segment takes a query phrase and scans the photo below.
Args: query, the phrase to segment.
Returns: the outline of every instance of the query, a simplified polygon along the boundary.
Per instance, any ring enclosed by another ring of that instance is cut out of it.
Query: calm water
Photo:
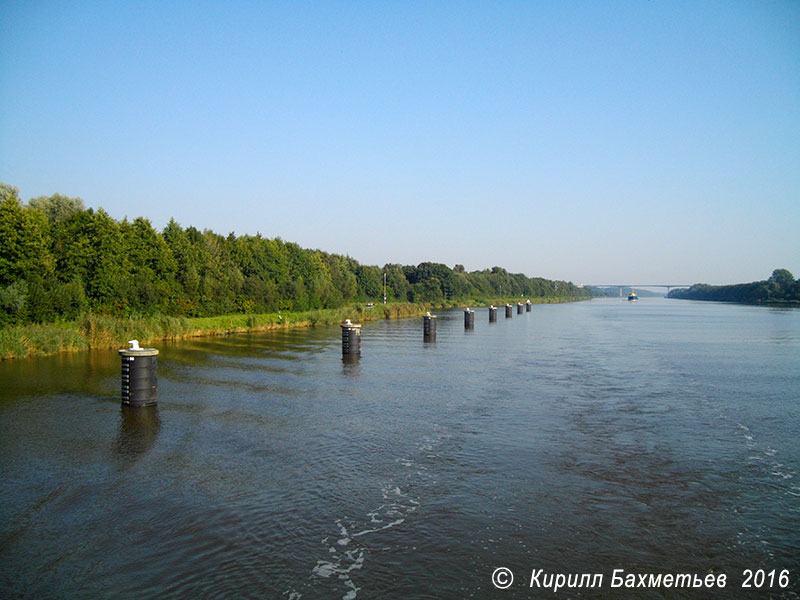
[[[646,298],[635,304],[608,298],[567,305],[534,306],[534,311],[489,325],[486,309],[477,309],[475,331],[464,332],[462,311],[440,312],[437,343],[423,344],[421,319],[364,324],[361,361],[353,365],[341,362],[339,327],[210,339],[160,346],[158,409],[122,410],[119,404],[119,358],[113,351],[0,363],[0,595],[29,598],[500,598],[619,598],[800,597],[800,311]],[[727,573],[725,591],[610,589],[613,569],[631,573]],[[533,568],[549,573],[603,573],[603,589],[549,591],[527,588]],[[790,570],[789,587],[749,592],[740,588],[743,569]],[[510,568],[516,580],[508,590],[495,590],[490,575],[499,566]]]

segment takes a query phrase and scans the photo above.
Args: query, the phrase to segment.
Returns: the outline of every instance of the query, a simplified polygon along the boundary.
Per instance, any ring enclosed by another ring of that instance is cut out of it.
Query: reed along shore
[[[371,305],[363,303],[332,309],[323,309],[300,312],[280,312],[255,314],[233,314],[210,317],[179,317],[163,315],[132,317],[117,317],[91,313],[72,321],[38,324],[14,325],[0,329],[0,360],[14,359],[96,349],[109,349],[125,347],[128,340],[137,339],[142,344],[154,344],[160,341],[173,341],[198,337],[257,332],[279,329],[335,325],[349,319],[355,322],[365,322],[385,319],[418,317],[432,310],[471,306],[475,307],[519,302],[519,298],[493,298],[434,305],[430,303],[392,303]],[[563,297],[535,297],[529,300],[534,304],[564,302],[586,299]]]

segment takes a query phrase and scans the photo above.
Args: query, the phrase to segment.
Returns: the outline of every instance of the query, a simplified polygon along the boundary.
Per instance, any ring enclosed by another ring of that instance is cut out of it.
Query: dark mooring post
[[[490,305],[489,310],[489,323],[493,323],[497,321],[497,307]]]
[[[523,305],[520,301],[517,305],[517,314],[522,314],[523,312]]]
[[[526,312],[531,312],[531,310],[532,304],[530,300],[527,300],[526,305]]]
[[[436,315],[431,315],[429,311],[423,318],[423,335],[424,341],[435,341],[436,337]]]
[[[354,324],[348,319],[340,325],[342,329],[342,354],[347,357],[359,356],[361,352],[361,324]]]
[[[154,348],[140,348],[137,340],[128,341],[129,348],[117,351],[121,357],[121,381],[122,405],[141,406],[155,405],[158,401],[157,378],[157,360],[158,350]]]
[[[474,329],[475,311],[471,310],[470,308],[466,308],[464,312],[464,325],[465,329]]]
[[[505,307],[505,317],[508,318],[512,318],[512,305],[508,304]]]

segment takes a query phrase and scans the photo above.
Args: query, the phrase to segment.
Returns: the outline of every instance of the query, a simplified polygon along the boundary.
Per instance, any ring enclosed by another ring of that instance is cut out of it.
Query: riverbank
[[[688,288],[670,290],[667,298],[703,301],[712,301],[754,305],[777,306],[800,306],[800,280],[796,280],[791,272],[785,269],[775,269],[769,279],[747,283],[727,285],[713,285],[697,283]]]
[[[254,332],[301,327],[328,326],[340,323],[347,319],[357,322],[421,316],[430,310],[474,306],[503,305],[507,303],[517,303],[518,299],[501,298],[449,303],[435,306],[430,303],[393,303],[373,305],[362,303],[334,309],[325,309],[302,312],[282,312],[258,314],[233,314],[210,317],[189,318],[160,315],[147,317],[125,318],[94,314],[89,314],[76,320],[54,323],[8,326],[0,329],[0,359],[4,360],[37,356],[44,356],[65,352],[126,347],[128,340],[137,339],[142,344],[152,344],[166,340],[175,341],[189,338]],[[585,298],[546,297],[530,298],[533,304],[577,301]]]

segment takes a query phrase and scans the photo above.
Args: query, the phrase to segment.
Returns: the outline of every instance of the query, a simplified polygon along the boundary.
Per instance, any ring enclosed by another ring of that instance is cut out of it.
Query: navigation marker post
[[[158,403],[157,360],[158,350],[154,348],[140,348],[138,340],[129,340],[129,348],[117,350],[121,358],[121,380],[122,404],[136,407],[154,405]]]
[[[435,341],[436,337],[436,319],[437,317],[429,312],[423,317],[423,340],[426,342],[431,342]]]
[[[465,329],[474,329],[475,311],[468,308],[464,309],[464,325]]]
[[[340,325],[342,329],[342,352],[344,357],[349,358],[361,356],[361,324],[354,324],[348,319]]]

